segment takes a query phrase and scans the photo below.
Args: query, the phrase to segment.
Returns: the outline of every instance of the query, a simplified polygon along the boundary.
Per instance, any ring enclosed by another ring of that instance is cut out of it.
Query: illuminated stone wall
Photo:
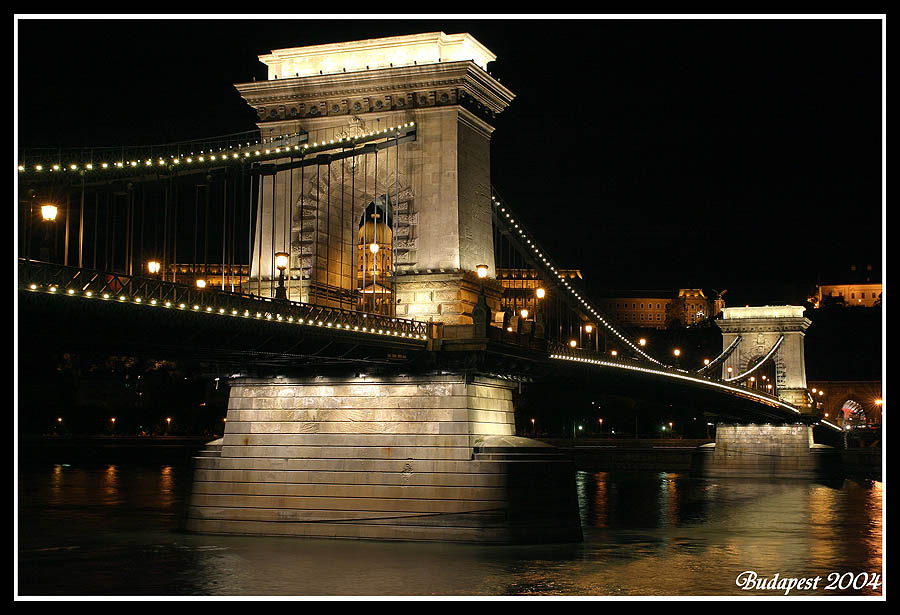
[[[482,263],[489,266],[489,278],[494,276],[490,180],[490,141],[493,119],[515,96],[485,71],[495,56],[468,34],[427,34],[278,50],[259,58],[269,67],[269,80],[235,85],[246,101],[257,110],[262,138],[306,132],[310,144],[411,123],[416,125],[416,140],[378,153],[360,158],[353,188],[350,173],[337,162],[328,166],[307,167],[301,180],[299,171],[283,172],[262,182],[250,278],[269,295],[278,272],[272,268],[272,252],[290,246],[289,298],[331,305],[318,289],[328,287],[352,294],[355,283],[352,273],[355,216],[350,209],[360,212],[370,201],[386,194],[396,206],[395,262],[398,275],[466,274]],[[435,320],[453,324],[471,324],[471,320],[433,305],[427,310]],[[446,291],[462,295],[467,292],[463,284]]]
[[[801,424],[788,425],[754,424],[745,425],[719,424],[716,428],[716,441],[712,455],[708,455],[703,469],[705,475],[710,477],[799,478],[814,478],[834,472],[839,461],[839,452],[831,447],[813,442],[813,427]]]
[[[553,448],[515,435],[511,383],[490,379],[446,375],[390,378],[378,383],[366,378],[242,380],[231,387],[225,433],[216,456],[197,458],[194,488],[190,501],[188,530],[210,533],[221,533],[504,542],[580,539],[572,464],[552,455]]]

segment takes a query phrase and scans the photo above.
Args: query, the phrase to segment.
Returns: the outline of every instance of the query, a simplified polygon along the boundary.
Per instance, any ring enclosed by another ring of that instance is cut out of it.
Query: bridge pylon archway
[[[732,380],[741,375],[744,381],[753,377],[762,388],[774,376],[772,391],[782,400],[796,406],[804,413],[812,412],[812,407],[808,405],[804,342],[805,332],[812,321],[803,316],[803,306],[773,306],[749,307],[723,308],[721,318],[715,321],[723,335],[723,349],[727,348],[739,335],[742,340],[721,367],[721,377],[725,380]],[[760,364],[761,359],[765,358],[771,353],[768,359]]]

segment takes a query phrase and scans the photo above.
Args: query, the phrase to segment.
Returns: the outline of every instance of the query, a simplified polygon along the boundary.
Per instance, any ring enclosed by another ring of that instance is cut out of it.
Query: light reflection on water
[[[565,545],[506,546],[199,535],[183,533],[179,528],[192,478],[189,465],[128,465],[89,467],[56,465],[19,470],[19,595],[709,595],[780,595],[775,592],[741,592],[734,582],[738,573],[753,569],[761,576],[825,577],[829,572],[882,572],[882,486],[880,482],[844,480],[829,483],[732,479],[698,479],[675,473],[578,473],[576,478],[585,542]],[[847,594],[880,593],[870,587]],[[821,590],[791,594],[828,595]]]

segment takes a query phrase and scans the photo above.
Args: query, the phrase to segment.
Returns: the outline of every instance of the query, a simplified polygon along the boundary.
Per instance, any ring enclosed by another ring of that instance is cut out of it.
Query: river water
[[[883,587],[852,588],[882,571],[882,482],[846,479],[829,482],[694,478],[685,474],[658,472],[579,472],[576,477],[585,540],[577,545],[501,546],[257,537],[191,535],[180,530],[192,478],[190,463],[126,463],[113,464],[28,464],[18,475],[18,596],[505,596],[528,595],[599,596],[782,596],[785,590],[743,590],[735,584],[739,574],[747,570],[771,579],[822,577],[814,589],[790,591],[791,596],[880,595]],[[825,589],[833,573],[836,589]]]

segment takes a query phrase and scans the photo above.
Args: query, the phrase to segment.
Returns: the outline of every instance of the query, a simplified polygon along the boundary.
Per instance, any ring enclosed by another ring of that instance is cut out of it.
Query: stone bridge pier
[[[515,436],[512,399],[514,383],[489,378],[442,374],[438,375],[381,377],[238,379],[231,385],[225,434],[196,459],[195,483],[188,510],[187,530],[208,533],[508,543],[568,542],[582,540],[572,463],[548,445]]]

